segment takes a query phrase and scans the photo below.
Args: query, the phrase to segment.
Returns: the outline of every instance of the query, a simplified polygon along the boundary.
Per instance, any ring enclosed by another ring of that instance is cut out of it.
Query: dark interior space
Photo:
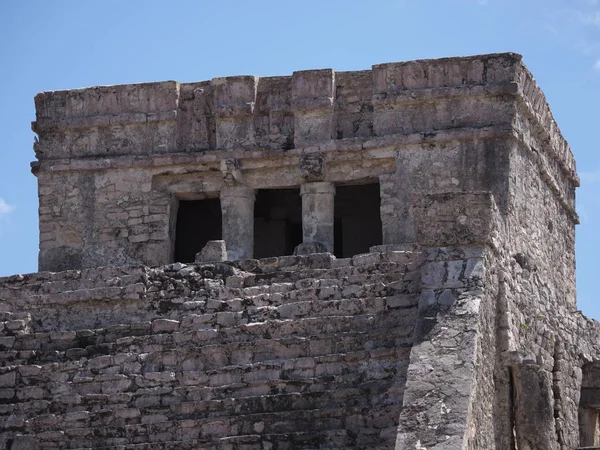
[[[180,201],[177,215],[175,249],[175,261],[187,263],[195,261],[195,254],[199,252],[209,240],[220,240],[222,235],[221,228],[221,210],[220,201],[217,197],[216,199],[209,199],[189,201]]]
[[[295,247],[302,242],[302,203],[299,189],[269,189],[257,191],[254,213],[254,258],[262,258],[274,256],[291,255]]]
[[[338,257],[350,257],[356,254],[368,252],[371,246],[382,244],[382,227],[380,215],[380,190],[378,182],[373,184],[342,186],[336,186],[334,213],[334,254]]]

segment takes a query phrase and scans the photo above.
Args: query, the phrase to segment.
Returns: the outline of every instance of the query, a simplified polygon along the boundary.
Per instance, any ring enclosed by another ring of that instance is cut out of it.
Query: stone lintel
[[[224,187],[231,184],[248,186],[253,189],[277,188],[296,188],[309,181],[317,181],[319,177],[330,183],[356,181],[368,179],[375,179],[386,174],[394,174],[396,165],[396,151],[381,151],[378,157],[373,157],[368,165],[363,164],[359,153],[337,153],[330,156],[328,161],[324,161],[319,153],[314,165],[307,166],[299,163],[297,156],[283,157],[273,157],[268,159],[248,158],[235,163],[233,159],[221,160],[221,164],[214,163],[201,165],[193,169],[189,166],[181,166],[162,173],[156,173],[152,178],[152,189],[169,192],[181,199],[199,199],[218,196],[218,192]],[[312,161],[310,153],[307,158]],[[329,168],[325,172],[325,164]]]
[[[219,78],[204,82],[182,83],[172,81],[43,92],[36,96],[36,121],[32,126],[40,137],[35,146],[40,162],[67,156],[84,157],[107,155],[106,141],[115,139],[111,156],[117,157],[123,143],[132,142],[125,152],[147,155],[192,150],[196,151],[243,148],[257,144],[284,150],[330,140],[336,133],[335,122],[361,119],[363,112],[368,116],[364,122],[374,126],[377,135],[422,133],[458,127],[457,117],[467,117],[466,127],[472,130],[474,126],[494,126],[515,116],[506,110],[497,115],[490,115],[490,104],[514,103],[532,124],[533,133],[546,153],[558,162],[566,177],[578,185],[573,155],[553,117],[543,93],[517,53],[505,53],[452,58],[431,59],[373,65],[370,71],[336,73],[331,69],[299,71],[288,77],[271,77],[239,76]],[[68,146],[62,144],[83,127],[97,137],[82,140]],[[342,136],[349,139],[368,136],[358,123],[359,134],[346,127]],[[340,81],[360,83],[352,89],[336,88]],[[137,145],[150,139],[145,135],[151,135],[154,146]],[[385,112],[400,102],[400,111]],[[479,125],[475,123],[482,114],[487,117]],[[474,107],[482,113],[469,116]],[[373,94],[356,97],[359,91]],[[210,136],[214,127],[216,136]]]
[[[239,147],[235,149],[206,151],[194,153],[178,152],[167,152],[153,155],[150,159],[147,155],[118,155],[109,157],[92,155],[85,157],[55,158],[45,158],[35,163],[37,172],[82,171],[104,170],[139,167],[157,168],[181,165],[211,165],[223,159],[232,158],[244,160],[245,166],[252,160],[258,161],[275,157],[299,158],[306,154],[322,153],[325,160],[353,159],[358,160],[371,159],[394,158],[398,150],[407,146],[439,144],[455,141],[472,141],[484,139],[516,139],[509,123],[478,129],[441,130],[425,135],[421,133],[395,134],[365,138],[330,140],[285,151],[276,152],[259,148],[245,148]]]

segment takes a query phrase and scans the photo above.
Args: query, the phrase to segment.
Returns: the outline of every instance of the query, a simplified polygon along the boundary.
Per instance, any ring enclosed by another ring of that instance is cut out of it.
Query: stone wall
[[[290,77],[231,77],[196,83],[165,82],[40,93],[36,98],[37,117],[33,127],[39,137],[33,169],[38,178],[40,197],[40,270],[60,270],[126,264],[163,265],[174,261],[175,222],[179,200],[218,198],[225,190],[244,189],[246,201],[228,194],[228,203],[223,205],[223,236],[239,236],[242,231],[226,211],[245,209],[251,215],[242,222],[252,221],[251,190],[289,187],[310,189],[309,183],[350,184],[380,182],[383,244],[419,242],[420,231],[410,208],[427,194],[491,192],[504,215],[508,213],[509,191],[516,156],[512,152],[515,142],[536,152],[535,176],[552,185],[552,195],[573,212],[573,188],[578,184],[571,151],[560,134],[542,94],[517,54],[501,54],[375,65],[370,71],[336,73],[330,69],[296,72]],[[228,247],[236,258],[250,258],[252,246],[245,234],[242,243],[228,239]],[[307,228],[313,226],[306,210],[304,223]],[[313,234],[305,228],[304,238]]]
[[[385,250],[338,261],[330,253],[202,265],[174,264],[157,268],[138,266],[15,276],[0,280],[0,303],[3,307],[0,367],[0,441],[8,448],[204,448],[312,448],[326,445],[341,448],[392,448],[395,442],[419,301],[422,252]],[[440,301],[449,304],[451,288]]]
[[[516,54],[502,54],[376,65],[369,71],[337,73],[330,69],[296,72],[290,77],[230,77],[195,83],[167,82],[43,93],[36,97],[37,162],[33,164],[40,193],[40,269],[56,271],[0,279],[0,365],[0,441],[8,448],[196,448],[229,449],[305,448],[488,449],[573,450],[593,437],[600,356],[600,325],[576,311],[574,245],[576,172],[574,159],[537,84]],[[254,198],[258,189],[297,188],[302,198],[302,241],[333,249],[336,185],[379,183],[383,243],[367,253],[340,260],[329,253],[252,260]],[[180,201],[219,197],[229,262],[202,265],[174,263],[175,222]]]

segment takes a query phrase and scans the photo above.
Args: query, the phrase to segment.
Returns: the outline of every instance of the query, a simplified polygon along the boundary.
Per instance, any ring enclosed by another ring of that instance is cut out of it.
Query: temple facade
[[[519,55],[508,53],[376,65],[365,71],[306,70],[280,77],[235,76],[192,83],[171,81],[48,92],[37,94],[33,172],[39,185],[40,248],[38,273],[0,278],[0,441],[6,448],[239,449],[379,448],[402,450],[497,449],[564,450],[600,446],[600,325],[577,312],[575,284],[575,189],[579,184],[573,156],[554,119],[544,96]]]

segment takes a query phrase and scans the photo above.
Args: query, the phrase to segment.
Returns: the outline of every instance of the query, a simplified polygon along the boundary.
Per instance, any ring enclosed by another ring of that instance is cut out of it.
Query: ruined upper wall
[[[520,55],[507,53],[490,55],[381,64],[373,66],[371,71],[335,72],[331,69],[300,71],[286,77],[235,76],[190,83],[166,82],[97,87],[40,93],[36,97],[36,120],[32,127],[39,137],[34,149],[39,160],[65,159],[127,155],[149,155],[227,150],[258,149],[283,152],[291,149],[324,144],[331,141],[358,139],[362,141],[389,135],[423,133],[430,137],[441,130],[511,125],[519,116],[532,123],[528,131],[547,144],[545,149],[565,173],[577,184],[574,159],[553,118],[544,96],[532,76],[522,64]],[[506,111],[506,102],[518,99],[518,111]],[[61,166],[54,164],[52,169],[60,170]]]
[[[382,244],[415,243],[439,246],[456,244],[456,233],[443,232],[459,210],[461,224],[486,223],[486,201],[473,207],[471,197],[484,200],[490,194],[503,217],[513,217],[516,224],[528,221],[531,233],[540,230],[540,214],[528,215],[530,199],[542,188],[564,217],[558,230],[571,234],[576,221],[574,189],[578,184],[572,152],[561,135],[543,95],[518,54],[499,54],[375,65],[370,71],[336,73],[332,69],[301,71],[287,77],[238,76],[193,83],[164,82],[41,93],[36,97],[37,119],[33,126],[40,139],[34,146],[39,160],[32,166],[38,178],[40,205],[40,270],[59,270],[132,264],[160,265],[175,261],[179,202],[219,197],[223,218],[220,227],[232,259],[252,256],[252,222],[255,194],[263,189],[294,188],[304,195],[302,214],[303,240],[333,243],[333,229],[315,238],[310,227],[332,225],[322,218],[335,213],[333,197],[337,185],[379,183]],[[317,202],[324,210],[314,216],[310,207],[313,191],[330,199]]]

